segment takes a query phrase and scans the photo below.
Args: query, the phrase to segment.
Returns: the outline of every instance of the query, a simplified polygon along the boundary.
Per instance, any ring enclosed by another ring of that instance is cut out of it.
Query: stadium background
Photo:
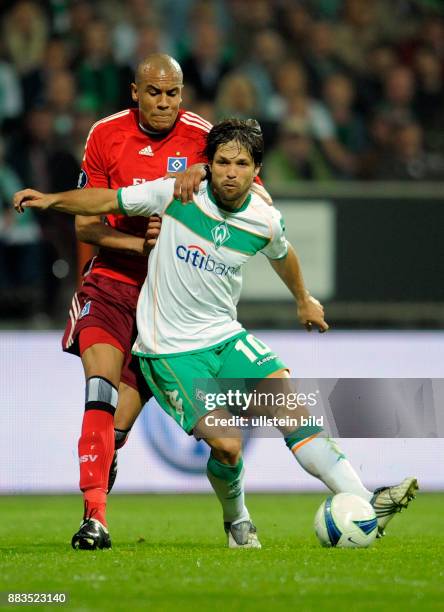
[[[1,6],[0,77],[0,363],[2,425],[0,429],[1,493],[75,491],[78,475],[76,447],[83,405],[83,376],[80,361],[60,352],[60,334],[78,275],[78,252],[71,217],[56,214],[15,216],[8,205],[13,192],[24,185],[50,192],[75,187],[85,138],[93,121],[130,105],[129,86],[137,61],[153,51],[169,52],[181,62],[185,80],[183,106],[213,122],[225,116],[255,117],[262,123],[267,149],[263,177],[285,217],[289,236],[300,253],[308,286],[325,304],[332,331],[324,338],[295,331],[293,304],[259,256],[247,268],[240,320],[282,353],[298,377],[442,377],[444,302],[442,230],[444,223],[444,15],[439,0],[327,0],[240,0],[210,1],[178,0],[3,2]],[[203,476],[192,472],[202,466],[203,451],[151,406],[137,424],[123,453],[116,491],[164,491],[209,490]],[[427,488],[444,489],[444,477],[435,465],[444,448],[440,439],[346,440],[342,443],[371,486],[398,479],[408,472],[415,472]],[[290,455],[275,441],[252,440],[246,449],[247,486],[256,490],[304,490],[317,485],[295,470]]]

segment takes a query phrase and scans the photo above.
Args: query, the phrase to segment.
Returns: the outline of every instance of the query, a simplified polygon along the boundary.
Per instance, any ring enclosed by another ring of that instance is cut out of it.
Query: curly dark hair
[[[237,118],[228,118],[214,125],[208,134],[204,153],[210,163],[211,163],[219,146],[229,142],[234,141],[247,150],[253,159],[255,166],[261,165],[264,151],[264,145],[262,131],[259,123],[253,119],[242,120]]]

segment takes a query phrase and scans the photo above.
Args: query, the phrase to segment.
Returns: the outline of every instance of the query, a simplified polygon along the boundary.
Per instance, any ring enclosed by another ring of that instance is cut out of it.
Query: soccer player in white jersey
[[[173,198],[174,180],[157,180],[117,190],[94,189],[45,195],[29,189],[16,193],[13,204],[18,212],[28,207],[86,215],[117,213],[132,215],[163,215],[162,231],[148,262],[149,273],[141,291],[137,309],[138,337],[132,351],[139,357],[141,369],[160,405],[188,433],[205,439],[211,448],[207,469],[209,479],[223,508],[224,526],[230,547],[261,547],[244,499],[244,472],[240,436],[211,435],[207,419],[208,412],[203,401],[196,396],[193,381],[197,379],[242,379],[289,378],[288,368],[267,346],[246,331],[236,319],[236,307],[241,288],[241,266],[254,254],[262,252],[294,296],[299,320],[309,330],[316,326],[321,333],[328,329],[322,306],[306,289],[296,253],[285,237],[283,221],[278,210],[269,206],[249,189],[262,164],[263,141],[259,124],[252,120],[228,119],[214,126],[207,137],[206,154],[209,161],[209,181],[204,181],[192,201],[185,205]],[[407,506],[417,488],[416,478],[406,478],[400,485],[368,491],[334,440],[320,436],[321,428],[301,426],[285,435],[285,443],[305,470],[322,481],[333,493],[352,492],[369,501],[375,507],[380,533],[395,513]],[[225,413],[220,409],[210,414]]]

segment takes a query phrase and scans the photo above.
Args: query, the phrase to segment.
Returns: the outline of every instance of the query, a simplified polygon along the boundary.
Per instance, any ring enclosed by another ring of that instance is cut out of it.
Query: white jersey
[[[243,328],[237,320],[236,308],[242,285],[241,266],[259,251],[274,260],[286,257],[287,247],[281,215],[277,209],[268,205],[258,195],[250,194],[240,209],[233,211],[223,209],[216,202],[207,182],[202,183],[192,202],[183,204],[173,198],[174,179],[160,179],[120,189],[118,193],[119,206],[124,214],[134,216],[148,216],[156,213],[162,216],[162,227],[159,238],[149,258],[148,275],[141,290],[137,308],[138,336],[132,352],[140,356],[157,357],[212,348],[241,332]]]

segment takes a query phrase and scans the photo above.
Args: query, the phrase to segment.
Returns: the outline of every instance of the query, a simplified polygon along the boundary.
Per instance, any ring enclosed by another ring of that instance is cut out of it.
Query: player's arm
[[[293,247],[289,244],[284,235],[285,227],[281,214],[275,207],[269,208],[269,214],[272,231],[270,242],[262,251],[268,258],[273,268],[283,281],[294,297],[296,302],[298,318],[308,331],[311,331],[313,324],[317,326],[320,332],[326,331],[328,326],[324,319],[324,310],[321,304],[314,298],[309,293],[305,286],[301,266],[297,255]]]
[[[13,198],[13,205],[17,212],[22,213],[27,208],[32,208],[40,210],[46,210],[50,209],[74,215],[101,215],[119,212],[119,207],[117,191],[103,188],[93,188],[95,189],[81,190],[78,189],[64,192],[46,194],[32,189],[25,189],[17,192]]]
[[[116,190],[101,188],[93,188],[86,190],[74,190],[51,194],[47,194],[31,189],[21,190],[14,195],[13,204],[17,212],[23,212],[27,207],[42,210],[52,209],[70,214],[87,215],[101,215],[113,213],[120,213],[130,216],[148,216],[161,213],[172,197],[173,189],[173,181],[154,180],[145,182],[139,185],[126,187]]]
[[[104,248],[122,251],[139,255],[146,254],[146,239],[125,233],[110,226],[103,223],[100,216],[81,216],[79,215],[75,217],[75,226],[77,239],[82,242]]]
[[[311,331],[313,325],[317,326],[320,332],[324,332],[328,330],[329,326],[324,319],[324,310],[319,301],[312,297],[306,288],[299,259],[293,247],[288,242],[288,248],[287,253],[283,258],[277,259],[269,259],[272,266],[275,271],[283,281],[295,298],[297,308],[298,318],[302,325],[304,325],[308,331]]]

